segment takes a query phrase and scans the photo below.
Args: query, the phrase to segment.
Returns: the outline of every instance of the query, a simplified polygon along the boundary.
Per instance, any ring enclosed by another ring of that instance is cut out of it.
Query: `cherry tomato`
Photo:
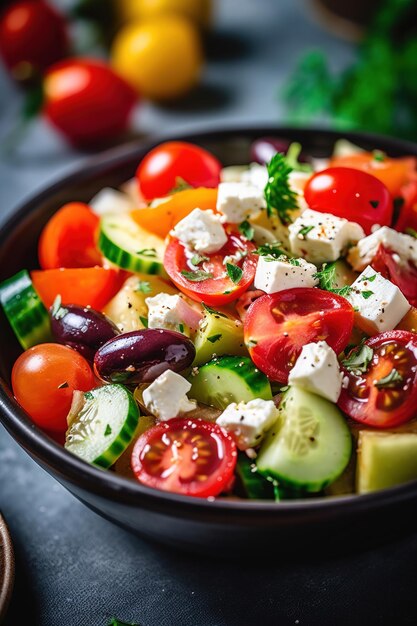
[[[330,167],[344,167],[357,169],[368,173],[379,179],[387,188],[390,193],[393,197],[400,195],[401,188],[408,180],[410,176],[416,169],[416,161],[415,157],[394,158],[390,158],[377,152],[362,152],[348,156],[331,158]]]
[[[50,67],[44,79],[44,90],[45,94],[44,113],[48,121],[62,133],[71,143],[81,146],[91,143],[99,143],[114,137],[126,130],[137,96],[131,87],[109,67],[102,61],[78,58],[65,60]]]
[[[32,271],[31,276],[35,289],[46,307],[49,308],[53,303],[56,297],[60,294],[63,304],[74,304],[82,306],[90,306],[97,310],[101,310],[117,292],[120,288],[123,274],[114,269],[95,267],[96,268],[64,269],[56,269],[41,271]]]
[[[96,233],[99,223],[99,218],[89,209],[88,205],[80,203],[69,203],[61,208],[48,222],[41,235],[39,243],[39,259],[42,269],[93,267],[102,263],[101,256],[96,246]]]
[[[371,233],[371,228],[374,224],[385,225],[390,225],[392,220],[393,206],[392,199],[385,185],[371,174],[346,167],[333,167],[319,172],[312,176],[307,183],[304,191],[306,200],[311,209],[321,212],[327,212],[350,221],[359,223],[367,234]]]
[[[237,452],[235,442],[229,434],[216,424],[197,419],[176,418],[159,424],[151,428],[139,437],[133,450],[131,463],[134,474],[140,482],[150,487],[179,494],[203,498],[218,495],[229,487],[232,480],[237,458]]]
[[[408,181],[402,188],[398,197],[403,202],[400,206],[398,216],[395,223],[395,229],[401,232],[407,232],[407,229],[411,229],[417,232],[417,179],[415,178]]]
[[[159,145],[148,153],[141,162],[136,174],[140,190],[146,198],[150,200],[157,197],[163,197],[167,195],[182,181],[193,187],[203,187],[214,188],[218,186],[220,179],[221,164],[213,155],[199,146],[184,142],[168,142]]]
[[[404,295],[413,306],[417,306],[417,269],[413,264],[402,259],[394,252],[381,245],[377,253],[372,262],[372,267],[396,285],[397,285]]]
[[[314,288],[294,288],[258,298],[249,308],[244,323],[244,338],[252,359],[257,367],[271,379],[285,384],[288,380],[288,375],[305,344],[324,340],[338,354],[345,348],[349,341],[353,326],[354,316],[353,308],[346,299],[338,295]]]
[[[198,208],[203,210],[210,209],[216,212],[217,193],[217,189],[199,188],[180,191],[166,198],[166,201],[159,203],[155,206],[150,206],[132,211],[131,215],[138,224],[147,230],[163,238],[167,236],[169,232],[175,225],[189,214],[193,209]]]
[[[413,333],[406,331],[394,330],[377,335],[367,340],[365,344],[373,351],[373,355],[365,371],[351,371],[347,368],[343,368],[348,384],[343,387],[338,403],[339,407],[353,419],[360,422],[376,428],[388,428],[396,426],[408,421],[415,415],[417,399],[417,336]]]
[[[196,301],[215,306],[222,306],[237,299],[252,284],[256,271],[257,257],[251,253],[256,249],[252,243],[233,232],[229,234],[228,242],[216,253],[204,255],[204,260],[196,266],[191,263],[193,256],[179,240],[172,238],[169,242],[165,252],[164,263],[165,268],[173,283],[185,294]],[[233,256],[240,253],[245,256],[238,261],[231,262],[239,268],[238,272],[243,271],[239,280],[233,282],[227,273],[224,262],[225,256]],[[195,281],[190,279],[193,274],[197,276],[197,272],[207,273],[207,277]],[[189,272],[188,277],[182,272]]]
[[[77,352],[68,347],[56,344],[40,344],[22,353],[15,363],[12,372],[12,386],[14,395],[19,403],[38,426],[46,430],[64,432],[67,428],[66,418],[71,406],[73,392],[77,390],[88,391],[96,386],[94,375],[87,361]]]
[[[40,0],[30,0],[15,3],[3,13],[0,22],[0,53],[5,63],[17,79],[28,79],[45,70],[48,66],[64,57],[68,47],[68,40],[65,21],[61,15],[47,3]]]

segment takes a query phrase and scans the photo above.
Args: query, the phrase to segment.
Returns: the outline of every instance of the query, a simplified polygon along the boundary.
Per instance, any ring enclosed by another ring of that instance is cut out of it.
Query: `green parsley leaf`
[[[239,231],[244,237],[250,241],[252,240],[254,236],[254,231],[255,233],[253,226],[246,220],[239,225]]]
[[[323,263],[321,270],[315,273],[314,277],[319,280],[319,287],[324,290],[334,293],[343,297],[348,296],[352,290],[352,286],[345,286],[341,288],[335,288],[334,285],[337,284],[337,270],[336,261],[331,263]]]
[[[379,389],[396,387],[398,383],[403,383],[403,378],[399,372],[394,368],[393,368],[389,374],[375,382],[374,381],[374,385]]]
[[[141,292],[145,294],[152,292],[152,288],[149,282],[139,280],[138,283],[137,287],[135,291],[137,292]]]
[[[116,618],[112,618],[108,626],[141,626],[138,624],[124,622]]]
[[[209,261],[209,257],[200,255],[199,254],[195,254],[191,259],[190,261],[192,265],[197,266],[201,263],[205,261]]]
[[[148,318],[141,316],[139,316],[140,320],[142,324],[145,328],[148,328]]]
[[[312,225],[308,226],[306,226],[300,229],[300,230],[298,233],[298,235],[302,236],[304,239],[308,234],[310,232],[314,229],[314,226]]]
[[[230,279],[234,284],[238,284],[242,278],[243,274],[243,272],[242,268],[230,263],[226,263],[226,270],[228,275]]]
[[[298,208],[297,197],[297,193],[290,187],[289,180],[289,174],[293,171],[287,162],[284,154],[277,152],[267,165],[268,174],[269,178],[264,192],[267,206],[267,214],[270,218],[275,213],[284,225],[292,223],[291,212]]]
[[[361,291],[361,294],[363,298],[368,299],[374,294],[374,292],[369,290],[364,290],[366,291]]]
[[[180,323],[178,326],[180,332],[183,333],[184,333],[184,328],[185,330],[184,324]]]
[[[110,436],[108,435],[112,434],[112,429],[110,425],[108,424],[107,424],[104,434],[106,436]]]
[[[417,231],[410,227],[408,227],[407,229],[406,227],[405,233],[415,238],[417,238]]]
[[[295,258],[288,258],[287,261],[290,264],[294,266],[299,266],[301,265],[299,260]]]
[[[157,256],[157,252],[155,248],[147,248],[139,250],[135,253],[138,255],[141,255],[147,257],[153,258]]]
[[[297,142],[292,142],[288,148],[287,152],[285,156],[287,164],[295,171],[310,173],[314,172],[312,166],[308,163],[302,163],[298,160],[302,150],[301,144]]]
[[[177,176],[175,181],[175,185],[173,188],[169,193],[169,195],[173,195],[173,194],[193,188],[190,184],[185,181],[182,177]]]
[[[258,248],[254,253],[260,256],[269,256],[275,258],[282,256],[286,256],[285,252],[280,248],[281,244],[280,241],[272,244],[266,243]]]
[[[379,150],[374,150],[372,154],[373,154],[373,159],[376,161],[381,162],[385,161],[386,157],[386,155],[383,151]]]
[[[204,303],[201,304],[203,304],[203,308],[209,313],[216,316],[222,317],[228,319],[228,316],[216,310],[209,306]]]
[[[375,274],[369,277],[364,276],[359,282],[373,282],[376,278],[377,274]]]
[[[210,279],[214,277],[212,273],[209,273],[202,270],[198,270],[191,272],[186,270],[182,270],[181,273],[188,280],[192,282],[201,282]]]
[[[342,360],[342,365],[347,369],[353,373],[358,374],[365,373],[373,357],[373,351],[370,347],[363,343],[352,350],[348,355],[346,359]]]
[[[209,342],[214,343],[220,340],[222,336],[222,334],[216,334],[207,338]]]

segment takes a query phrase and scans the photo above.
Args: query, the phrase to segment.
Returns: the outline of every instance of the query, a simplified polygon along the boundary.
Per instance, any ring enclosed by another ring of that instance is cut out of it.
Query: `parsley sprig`
[[[322,289],[336,294],[345,297],[349,295],[354,289],[350,286],[345,286],[341,288],[336,288],[334,284],[337,284],[337,270],[336,261],[331,263],[324,263],[320,271],[316,272],[314,276],[319,282],[318,286]]]
[[[363,343],[361,344],[349,352],[348,356],[342,361],[342,365],[347,369],[353,373],[357,375],[365,373],[367,369],[373,358],[373,351],[370,347]]]
[[[276,258],[286,255],[284,251],[281,247],[282,244],[280,242],[276,242],[271,244],[267,243],[259,247],[254,253],[260,256],[266,256]]]
[[[288,163],[284,154],[278,151],[267,165],[268,174],[269,178],[264,192],[267,206],[267,213],[268,217],[276,214],[284,225],[292,223],[291,212],[298,208],[297,197],[297,193],[290,187],[289,180],[289,176],[293,169]]]
[[[394,367],[389,374],[373,383],[378,389],[391,388],[395,388],[398,384],[403,382],[403,377]]]

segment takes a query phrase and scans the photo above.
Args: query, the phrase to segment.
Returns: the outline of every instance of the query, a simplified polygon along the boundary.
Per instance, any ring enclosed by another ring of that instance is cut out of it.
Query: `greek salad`
[[[368,492],[417,479],[417,158],[393,158],[379,150],[365,151],[343,139],[336,142],[333,154],[323,160],[304,154],[300,145],[275,138],[261,138],[252,144],[252,164],[223,167],[216,157],[197,145],[181,142],[164,143],[151,150],[139,164],[135,178],[118,189],[104,188],[86,204],[76,201],[61,207],[45,225],[39,240],[39,269],[23,270],[0,285],[0,304],[23,350],[10,374],[14,396],[35,425],[83,460],[153,488],[200,498],[231,497],[276,500]]]

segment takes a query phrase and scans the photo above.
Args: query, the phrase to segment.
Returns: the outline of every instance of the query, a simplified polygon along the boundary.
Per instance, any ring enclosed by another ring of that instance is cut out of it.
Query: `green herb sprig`
[[[289,176],[293,169],[288,163],[284,154],[278,151],[267,165],[268,175],[268,181],[264,191],[267,207],[267,214],[269,217],[276,215],[281,221],[285,225],[292,223],[291,213],[298,209],[297,194],[290,186],[289,181]]]

